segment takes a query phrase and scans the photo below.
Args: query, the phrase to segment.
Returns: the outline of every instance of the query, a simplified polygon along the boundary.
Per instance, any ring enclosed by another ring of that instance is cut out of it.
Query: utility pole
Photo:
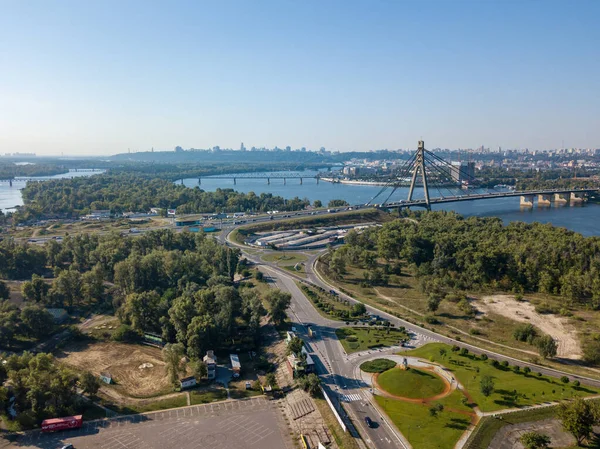
[[[428,188],[427,183],[427,177],[425,169],[425,154],[424,141],[420,140],[418,143],[418,147],[415,164],[408,196],[408,201],[412,200],[414,189],[419,172],[421,172],[425,198],[427,209],[430,210],[430,201]]]

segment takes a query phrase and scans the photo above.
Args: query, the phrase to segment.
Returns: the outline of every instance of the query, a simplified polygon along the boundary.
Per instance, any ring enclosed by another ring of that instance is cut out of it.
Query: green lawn
[[[303,263],[307,261],[307,257],[302,254],[290,252],[275,252],[262,256],[262,260],[269,262],[275,262],[279,266],[293,266],[298,263]]]
[[[400,341],[406,338],[406,333],[394,328],[384,328],[372,326],[373,327],[349,327],[337,329],[336,334],[347,354],[357,352],[373,348],[388,346],[399,345]]]
[[[223,388],[212,388],[210,389],[195,390],[190,392],[191,400],[192,405],[208,403],[227,399],[227,391]]]
[[[393,368],[379,375],[378,380],[379,386],[389,393],[397,396],[417,399],[418,398],[428,398],[438,395],[444,391],[445,385],[441,378],[436,375],[426,371],[412,368],[406,370],[398,368]]]
[[[470,416],[444,409],[437,417],[432,417],[429,412],[429,406],[418,403],[412,403],[376,396],[375,398],[391,420],[408,440],[414,448],[441,449],[451,449],[470,424]]]
[[[420,348],[401,353],[422,358],[439,363],[450,369],[465,387],[482,411],[493,411],[536,404],[570,398],[577,396],[587,396],[598,394],[598,390],[586,386],[576,387],[571,384],[564,384],[557,378],[546,376],[539,376],[535,373],[525,374],[522,370],[518,373],[513,372],[512,367],[506,368],[502,367],[496,368],[491,365],[491,360],[484,361],[470,354],[462,356],[452,352],[450,346],[438,343],[430,343]],[[495,391],[489,397],[485,397],[480,390],[480,381],[483,375],[491,376],[495,383]],[[446,355],[441,357],[440,352],[442,348],[446,350]],[[518,397],[513,396],[516,390]]]

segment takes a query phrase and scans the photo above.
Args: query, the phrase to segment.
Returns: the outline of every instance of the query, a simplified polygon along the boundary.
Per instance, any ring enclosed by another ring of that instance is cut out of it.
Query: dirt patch
[[[549,314],[542,315],[536,312],[534,306],[528,302],[520,301],[516,301],[514,296],[510,295],[492,295],[482,297],[480,300],[473,303],[481,313],[493,312],[518,322],[529,323],[535,326],[556,340],[557,344],[557,356],[561,358],[574,359],[580,359],[582,355],[580,343],[576,336],[576,332],[573,326],[569,324],[567,319]]]
[[[172,391],[160,350],[151,346],[132,345],[114,342],[96,343],[75,342],[67,345],[62,352],[56,356],[59,360],[78,369],[90,371],[98,376],[101,372],[109,372],[116,381],[117,388],[124,394],[136,397],[146,397]]]

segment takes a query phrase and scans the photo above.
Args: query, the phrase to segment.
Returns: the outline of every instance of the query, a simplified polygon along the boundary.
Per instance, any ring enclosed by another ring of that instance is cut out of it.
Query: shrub
[[[567,384],[569,383],[569,378],[566,376],[562,376],[560,379],[562,383]]]
[[[523,368],[523,371],[526,375],[530,373],[531,371],[531,369],[527,366]]]
[[[481,331],[480,330],[475,328],[471,328],[469,331],[470,334],[473,335],[481,335]]]
[[[481,357],[480,357],[482,361],[484,361],[488,360],[488,358],[487,354],[483,353],[485,354],[481,354]]]
[[[125,342],[131,342],[129,343],[138,342],[141,338],[141,334],[137,331],[133,329],[128,325],[124,324],[120,324],[114,332],[112,337],[114,341]]]
[[[459,353],[461,356],[465,356],[468,355],[468,349],[464,348],[461,348],[461,349]]]
[[[578,380],[574,380],[576,381],[573,381],[573,385],[574,387],[578,387],[580,386],[580,382]]]
[[[396,363],[391,360],[382,358],[383,359],[376,359],[369,361],[365,362],[360,365],[360,369],[365,372],[372,373],[381,373],[395,367]]]
[[[490,361],[490,365],[495,368],[498,368],[500,365],[498,361],[494,359],[491,359]]]
[[[508,361],[504,360],[501,362],[501,366],[506,368],[506,367],[510,366],[509,365]]]
[[[458,352],[460,350],[459,346],[455,345],[453,345],[451,350],[453,351],[451,352]]]

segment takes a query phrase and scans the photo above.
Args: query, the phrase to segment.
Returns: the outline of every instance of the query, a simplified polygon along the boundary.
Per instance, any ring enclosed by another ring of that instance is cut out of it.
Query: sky
[[[568,147],[600,148],[600,0],[501,0],[388,0],[161,1],[143,0],[90,1],[0,0],[0,153],[34,152],[40,155],[96,155],[155,149],[229,147],[252,146],[326,148],[338,151],[413,148],[421,138],[428,148],[518,148],[541,149]]]

